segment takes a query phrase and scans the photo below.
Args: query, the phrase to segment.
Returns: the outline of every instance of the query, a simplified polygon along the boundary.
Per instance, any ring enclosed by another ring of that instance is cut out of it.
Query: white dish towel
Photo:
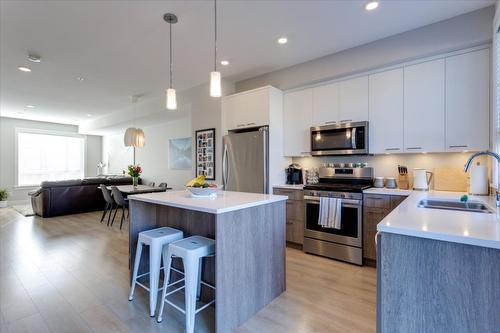
[[[320,202],[318,222],[319,225],[325,228],[330,228],[341,229],[341,218],[342,200],[340,199],[334,198],[320,197]]]

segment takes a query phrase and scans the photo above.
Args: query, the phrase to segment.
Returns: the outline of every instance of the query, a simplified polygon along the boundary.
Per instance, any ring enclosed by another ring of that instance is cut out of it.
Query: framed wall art
[[[215,161],[215,127],[210,129],[198,130],[195,135],[196,141],[196,169],[196,176],[205,175],[207,180],[215,180],[215,172],[216,168]]]
[[[187,170],[191,170],[192,166],[192,140],[190,136],[186,138],[177,138],[169,140],[169,169]]]

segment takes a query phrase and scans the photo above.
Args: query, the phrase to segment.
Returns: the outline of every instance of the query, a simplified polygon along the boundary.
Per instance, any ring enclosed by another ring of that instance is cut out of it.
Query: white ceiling
[[[0,114],[5,116],[77,124],[130,107],[129,95],[144,93],[143,101],[160,96],[168,84],[168,26],[162,19],[164,13],[171,12],[178,15],[180,21],[174,27],[174,87],[181,90],[206,82],[213,65],[213,1],[11,1],[1,0],[0,5]],[[381,1],[380,7],[371,13],[364,10],[365,1],[278,1],[219,1],[219,59],[229,59],[231,66],[220,68],[224,77],[236,81],[286,67],[429,24],[494,4],[493,0],[459,1],[421,0]],[[35,52],[43,58],[40,64],[31,63],[26,60],[28,52]],[[288,36],[289,44],[279,45],[275,42],[279,36]],[[27,65],[34,70],[30,73],[24,73],[17,70],[20,65]],[[24,109],[27,104],[35,105],[36,109]],[[78,76],[85,77],[84,81],[77,81]]]

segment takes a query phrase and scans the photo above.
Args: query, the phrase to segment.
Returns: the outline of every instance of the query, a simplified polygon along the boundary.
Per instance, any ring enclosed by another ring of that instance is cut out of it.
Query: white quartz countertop
[[[364,192],[362,193],[369,194],[376,194],[389,195],[404,196],[408,196],[415,191],[410,190],[396,189],[382,188],[378,188],[372,187],[362,191]]]
[[[228,212],[257,206],[280,201],[285,201],[289,198],[287,196],[266,194],[239,192],[223,191],[219,191],[216,197],[192,197],[190,193],[185,189],[180,191],[171,191],[156,193],[152,193],[133,195],[128,196],[129,200],[134,200],[192,210],[205,212],[215,214],[220,214]]]
[[[412,193],[405,200],[381,221],[377,226],[377,231],[425,238],[500,249],[500,213],[495,204],[495,198],[486,196],[469,196],[469,200],[480,201],[496,211],[492,214],[450,210],[435,209],[418,207],[419,201],[426,198],[453,200],[458,200],[465,193],[433,191],[429,192],[409,191]]]

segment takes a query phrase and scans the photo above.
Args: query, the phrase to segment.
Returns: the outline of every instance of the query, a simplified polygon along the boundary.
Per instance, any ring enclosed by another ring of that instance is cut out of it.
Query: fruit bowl
[[[190,192],[192,196],[197,197],[205,197],[216,196],[217,192],[220,188],[220,186],[214,187],[194,187],[186,186],[187,190]]]

